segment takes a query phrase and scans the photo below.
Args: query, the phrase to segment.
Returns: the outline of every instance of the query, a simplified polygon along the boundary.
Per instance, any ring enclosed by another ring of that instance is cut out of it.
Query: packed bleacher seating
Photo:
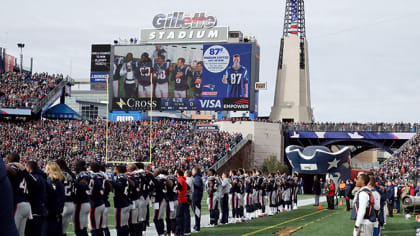
[[[7,72],[0,75],[0,107],[5,108],[31,108],[38,103],[43,98],[63,79],[63,75],[50,75],[47,73],[37,73],[30,75],[17,73],[15,72],[11,73]]]
[[[379,173],[383,174],[386,179],[400,179],[405,181],[403,182],[408,182],[413,180],[417,178],[419,166],[420,152],[420,135],[417,135],[412,139],[391,157],[382,164],[379,170]]]
[[[45,120],[43,121],[15,122],[0,122],[0,156],[3,157],[11,152],[19,153],[24,160],[37,159],[42,166],[50,160],[65,158],[69,163],[79,159],[83,159],[88,162],[94,161],[103,162],[105,158],[106,141],[105,136],[106,122],[101,120],[93,121],[54,120]],[[180,121],[162,120],[153,122],[153,144],[152,148],[153,160],[152,165],[156,167],[165,166],[173,168],[190,168],[196,165],[207,169],[216,161],[221,158],[235,145],[242,140],[242,135],[232,135],[225,132],[195,132],[196,121]],[[108,161],[149,161],[149,121],[141,122],[109,122]]]

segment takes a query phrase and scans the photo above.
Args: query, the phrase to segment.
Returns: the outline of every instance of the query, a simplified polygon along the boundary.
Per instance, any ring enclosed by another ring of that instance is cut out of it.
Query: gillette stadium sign
[[[140,43],[184,43],[207,42],[226,42],[228,39],[228,27],[216,27],[217,23],[217,20],[215,16],[209,15],[203,12],[189,14],[182,12],[174,12],[169,14],[157,14],[153,19],[152,24],[155,29],[145,29],[141,30]]]

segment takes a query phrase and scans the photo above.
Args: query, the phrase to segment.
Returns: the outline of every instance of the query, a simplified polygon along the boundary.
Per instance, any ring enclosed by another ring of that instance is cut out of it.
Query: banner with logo
[[[112,109],[118,111],[120,110],[127,111],[133,110],[131,111],[145,111],[153,109],[154,110],[161,110],[161,100],[155,98],[151,100],[149,97],[149,99],[145,98],[125,98],[122,97],[114,99],[113,98]]]
[[[252,69],[251,67],[252,43],[232,43],[228,44],[204,44],[160,45],[114,45],[111,73],[108,78],[113,82],[108,84],[109,93],[114,100],[121,98],[131,98],[135,99],[142,98],[150,99],[151,94],[156,100],[160,100],[160,105],[162,110],[234,110],[242,111],[250,109],[250,93],[254,88],[251,76]],[[96,73],[91,73],[96,78],[104,75]]]
[[[197,124],[196,127],[195,131],[205,131],[209,132],[207,131],[215,132],[219,131],[219,127],[216,125],[201,124]]]

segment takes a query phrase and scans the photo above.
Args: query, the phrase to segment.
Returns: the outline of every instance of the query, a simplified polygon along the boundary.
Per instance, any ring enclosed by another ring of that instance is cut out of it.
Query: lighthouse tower
[[[313,116],[310,97],[310,86],[308,60],[308,53],[305,29],[304,0],[286,0],[286,6],[283,33],[280,45],[280,51],[277,72],[275,96],[270,115],[270,120],[277,121],[309,122],[313,121]]]

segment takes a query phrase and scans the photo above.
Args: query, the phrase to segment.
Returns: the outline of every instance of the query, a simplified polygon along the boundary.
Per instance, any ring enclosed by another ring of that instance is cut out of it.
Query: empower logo
[[[249,99],[247,98],[225,98],[223,101],[223,109],[226,110],[234,110],[232,111],[239,110],[249,110]]]

